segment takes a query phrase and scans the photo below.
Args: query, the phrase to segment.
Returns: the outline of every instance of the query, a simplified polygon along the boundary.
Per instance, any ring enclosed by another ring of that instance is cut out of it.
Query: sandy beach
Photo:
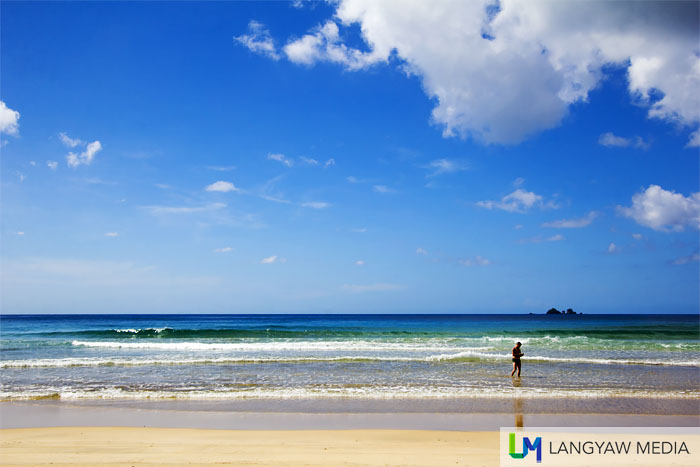
[[[258,430],[207,430],[201,429],[60,427],[54,428],[9,429],[0,431],[0,455],[3,465],[148,465],[159,464],[182,465],[301,466],[444,466],[448,465],[493,466],[498,464],[498,432],[463,432],[408,430],[292,430],[280,431]]]
[[[516,425],[525,427],[546,426],[671,427],[675,426],[698,427],[698,414],[672,415],[609,414],[581,413],[575,415],[563,413],[473,413],[323,412],[295,412],[295,405],[285,404],[286,412],[267,412],[251,411],[257,404],[238,406],[236,411],[227,403],[210,403],[196,404],[192,402],[121,404],[92,402],[79,404],[56,401],[0,402],[0,457],[3,465],[228,465],[285,466],[497,466],[499,461],[499,427]]]

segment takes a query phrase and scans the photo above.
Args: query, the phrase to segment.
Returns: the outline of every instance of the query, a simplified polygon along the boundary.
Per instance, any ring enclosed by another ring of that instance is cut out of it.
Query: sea
[[[124,315],[0,315],[0,401],[53,399],[68,400],[309,400],[400,399],[404,400],[492,398],[516,396],[527,399],[622,397],[676,399],[697,402],[700,398],[700,319],[698,315],[600,315],[594,314],[560,315],[531,314],[393,315],[346,314],[342,315],[214,315],[208,314]],[[522,342],[522,378],[511,378],[511,350],[516,341]]]

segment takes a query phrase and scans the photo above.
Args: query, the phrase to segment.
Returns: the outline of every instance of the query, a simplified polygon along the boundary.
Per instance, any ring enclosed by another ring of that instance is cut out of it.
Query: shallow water
[[[215,399],[219,400],[339,398],[348,399],[432,399],[508,397],[514,395],[525,398],[612,397],[619,396],[697,400],[700,395],[700,323],[697,315],[323,315],[67,315],[59,316],[0,316],[0,400],[59,398],[64,400],[101,399]],[[523,343],[523,378],[511,380],[510,351],[516,340]]]

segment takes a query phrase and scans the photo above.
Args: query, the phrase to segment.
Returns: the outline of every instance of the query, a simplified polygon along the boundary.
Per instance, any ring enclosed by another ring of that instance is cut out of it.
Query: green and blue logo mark
[[[541,437],[536,437],[533,444],[528,437],[523,437],[523,444],[522,453],[517,453],[515,449],[515,433],[509,433],[509,454],[512,458],[517,459],[521,459],[526,457],[529,451],[536,451],[537,459],[537,463],[541,463],[542,459],[542,444]]]

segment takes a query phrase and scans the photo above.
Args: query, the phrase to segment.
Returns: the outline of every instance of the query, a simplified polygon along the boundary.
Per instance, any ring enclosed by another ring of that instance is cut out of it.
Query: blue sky
[[[185,312],[271,313],[416,312],[524,313],[571,307],[582,312],[697,312],[699,307],[698,228],[700,217],[698,3],[450,2],[372,2],[346,0],[328,3],[242,2],[51,3],[7,2],[0,3],[2,80],[0,84],[2,313],[150,313]]]

